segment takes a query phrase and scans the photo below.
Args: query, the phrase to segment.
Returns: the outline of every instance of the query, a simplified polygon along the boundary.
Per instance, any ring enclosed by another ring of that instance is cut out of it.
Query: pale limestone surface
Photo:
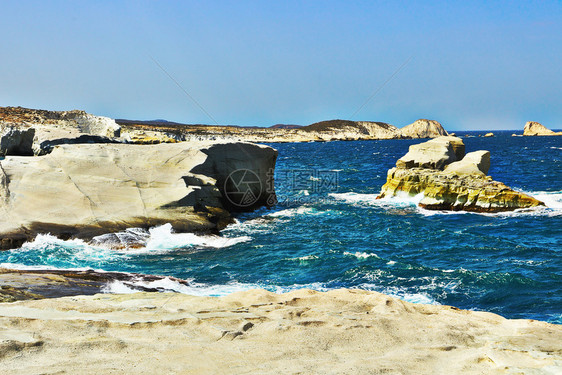
[[[276,294],[260,290],[240,292],[219,298],[171,294],[143,293],[124,295],[95,295],[0,304],[0,366],[4,375],[28,373],[109,374],[367,374],[556,374],[562,372],[562,326],[529,320],[508,320],[494,314],[461,310],[447,306],[412,304],[379,293],[356,290],[336,290],[324,293],[304,289],[285,294]]]
[[[443,169],[446,165],[458,160],[461,160],[464,156],[464,144],[460,138],[448,136],[439,137],[423,143],[411,145],[407,154],[400,158],[395,165],[399,168],[410,168],[417,167],[435,169]]]
[[[0,107],[0,128],[27,129],[31,127],[34,131],[33,148],[33,153],[40,155],[50,152],[54,144],[67,143],[92,143],[119,142],[121,128],[114,120],[107,117],[92,115],[80,110],[64,111],[51,111],[31,109],[16,107]],[[27,151],[21,154],[28,155]]]
[[[253,142],[270,142],[274,143],[299,142],[324,142],[342,140],[357,140],[390,139],[402,138],[399,129],[390,124],[362,121],[356,121],[346,125],[314,131],[302,129],[262,128],[207,127],[204,129],[200,129],[195,133],[191,133],[188,127],[184,136],[186,140],[201,140],[205,139],[216,140],[239,140]],[[153,137],[163,136],[168,137],[165,133],[151,132],[143,131]],[[131,134],[136,137],[137,130],[130,128],[126,128],[123,134]]]
[[[101,116],[97,116],[85,113],[87,114],[77,116],[75,120],[81,132],[88,134],[97,135],[107,137],[119,137],[120,135],[121,127],[112,119],[107,117]]]
[[[247,169],[254,172],[262,182],[259,193],[264,193],[254,206],[260,206],[266,203],[271,193],[266,191],[266,182],[275,165],[277,152],[270,147],[247,143],[185,142],[184,143],[151,145],[101,144],[59,145],[49,154],[37,157],[10,156],[0,161],[0,241],[29,240],[39,233],[90,239],[94,236],[136,227],[145,228],[171,223],[175,231],[204,231],[222,229],[231,219],[224,205],[225,200],[221,191],[229,173],[238,169]]]
[[[444,171],[449,173],[464,174],[481,174],[485,176],[487,174],[490,167],[490,152],[485,150],[481,150],[468,153],[460,160],[450,164],[445,167]]]

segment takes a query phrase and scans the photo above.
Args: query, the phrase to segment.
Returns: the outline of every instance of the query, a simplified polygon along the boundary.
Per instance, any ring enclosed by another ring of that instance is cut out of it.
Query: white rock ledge
[[[64,238],[90,239],[94,236],[133,227],[147,228],[171,222],[175,231],[218,231],[231,221],[230,212],[238,208],[225,195],[225,183],[230,173],[237,170],[248,170],[260,180],[252,187],[255,201],[245,203],[241,209],[250,209],[273,203],[275,194],[270,182],[278,151],[270,147],[249,143],[185,142],[174,144],[140,145],[118,144],[81,144],[56,146],[50,154],[36,157],[9,156],[0,161],[0,246],[6,249],[35,237],[37,233],[49,233]]]

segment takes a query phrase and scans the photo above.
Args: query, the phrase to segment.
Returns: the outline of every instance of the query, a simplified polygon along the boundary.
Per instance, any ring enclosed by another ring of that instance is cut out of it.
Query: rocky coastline
[[[305,127],[279,126],[272,128],[217,127],[164,123],[140,123],[121,120],[119,125],[115,120],[77,110],[67,111],[51,111],[12,107],[0,107],[0,156],[5,156],[0,162],[0,213],[5,219],[0,221],[0,249],[14,248],[42,233],[50,233],[64,239],[75,238],[90,240],[96,236],[136,227],[145,228],[169,223],[179,232],[217,232],[231,221],[230,211],[247,210],[276,203],[272,178],[277,153],[270,147],[257,145],[249,142],[300,142],[435,137],[448,134],[437,121],[419,120],[401,129],[379,122],[332,120],[313,124]],[[234,201],[225,190],[236,187],[228,177],[238,170],[250,171],[257,179],[258,184],[250,189],[249,195],[255,198],[250,204]]]
[[[232,212],[249,210],[276,203],[272,177],[278,152],[271,147],[238,141],[194,141],[178,143],[146,144],[134,144],[122,137],[120,126],[111,119],[91,115],[81,111],[56,112],[7,107],[0,110],[0,138],[2,155],[6,155],[0,163],[0,249],[15,248],[41,233],[50,233],[63,239],[76,238],[88,240],[103,234],[118,232],[131,228],[148,228],[169,223],[177,232],[218,232],[232,221]],[[239,182],[230,178],[246,178],[232,174],[238,171],[246,171],[253,180]],[[245,191],[237,191],[239,186]]]
[[[0,303],[27,300],[37,300],[41,299],[83,295],[93,295],[106,292],[113,283],[118,283],[130,291],[145,292],[175,292],[157,284],[173,283],[177,285],[190,286],[188,281],[168,276],[149,275],[119,272],[104,272],[92,270],[83,270],[27,269],[23,270],[4,268],[0,267]]]
[[[300,289],[283,295],[255,289],[220,297],[201,297],[175,293],[161,286],[163,279],[188,288],[189,281],[167,277],[87,270],[20,270],[0,268],[0,339],[0,360],[3,374],[46,372],[100,373],[281,373],[555,373],[562,369],[561,326],[530,320],[509,320],[495,314],[462,310],[450,306],[413,304],[376,292],[344,289],[322,292]],[[276,204],[272,177],[278,155],[274,148],[249,142],[308,142],[340,140],[434,138],[415,146],[390,169],[380,197],[424,194],[420,205],[426,209],[495,212],[540,206],[545,204],[487,177],[491,153],[483,150],[467,153],[462,139],[450,136],[437,121],[420,120],[401,129],[385,123],[333,120],[302,127],[253,128],[192,126],[116,121],[78,111],[57,112],[0,107],[0,249],[14,248],[44,232],[63,238],[76,238],[113,247],[122,246],[120,232],[132,228],[146,229],[168,223],[177,232],[216,233],[232,221],[233,213]],[[111,282],[120,282],[133,294],[102,294]],[[237,179],[239,170],[251,173],[251,180]],[[124,246],[143,246],[134,239]]]
[[[448,136],[436,138],[426,142],[410,146],[409,152],[398,160],[395,167],[388,170],[387,181],[382,187],[378,199],[403,195],[412,196],[423,195],[418,206],[431,210],[443,210],[481,212],[498,212],[542,206],[545,204],[530,196],[513,190],[502,183],[494,180],[487,175],[490,165],[490,152],[482,150],[465,154],[465,146],[460,138]]]
[[[4,219],[0,221],[0,241],[3,248],[10,248],[32,239],[39,233],[50,233],[64,239],[77,238],[88,240],[101,234],[121,231],[130,228],[147,228],[168,223],[178,232],[216,232],[232,221],[230,211],[236,209],[233,196],[227,197],[226,182],[230,174],[238,170],[248,170],[260,180],[251,186],[256,199],[250,204],[240,204],[240,208],[249,209],[274,203],[274,191],[268,187],[270,176],[274,168],[277,154],[273,148],[242,142],[220,143],[200,142],[173,144],[143,145],[121,144],[68,144],[56,146],[51,153],[43,156],[9,156],[0,161],[0,213]]]
[[[151,122],[123,120],[116,120],[122,127],[124,135],[128,137],[134,142],[173,142],[187,140],[219,140],[223,139],[264,143],[315,142],[364,140],[393,139],[430,138],[448,134],[439,122],[432,120],[421,119],[400,129],[392,125],[382,122],[335,120],[324,121],[301,127],[297,126],[249,127],[227,126],[191,125],[162,122]]]
[[[105,117],[92,115],[80,110],[64,111],[51,111],[31,109],[19,107],[0,107],[0,137],[3,143],[2,149],[4,154],[31,155],[41,155],[50,152],[55,145],[63,143],[103,143],[114,142],[144,144],[171,143],[186,141],[220,141],[233,142],[240,141],[260,143],[314,142],[364,140],[426,138],[447,135],[447,132],[439,122],[433,120],[421,119],[400,129],[384,122],[336,120],[323,121],[306,126],[288,126],[278,125],[270,127],[254,127],[184,124],[165,121],[151,121],[115,120]]]

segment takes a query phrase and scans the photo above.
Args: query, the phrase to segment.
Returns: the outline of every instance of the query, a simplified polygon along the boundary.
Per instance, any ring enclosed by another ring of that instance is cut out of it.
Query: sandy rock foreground
[[[465,311],[447,306],[412,304],[377,293],[355,290],[338,290],[325,293],[303,290],[278,295],[261,290],[252,290],[218,298],[172,294],[142,293],[126,295],[95,295],[0,304],[0,366],[2,374],[122,374],[169,374],[173,373],[220,374],[412,374],[435,373],[445,374],[476,373],[562,373],[562,326],[527,320],[508,320],[491,313]]]

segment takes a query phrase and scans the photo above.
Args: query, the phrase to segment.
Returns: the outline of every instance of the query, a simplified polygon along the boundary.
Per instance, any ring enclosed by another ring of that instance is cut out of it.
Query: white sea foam
[[[220,232],[224,234],[229,233],[239,233],[250,234],[250,235],[258,233],[269,233],[273,230],[272,225],[273,219],[263,218],[258,218],[242,221],[236,220],[235,223],[230,224]]]
[[[268,214],[266,215],[269,217],[279,218],[284,217],[292,217],[298,215],[315,215],[322,214],[322,211],[317,211],[314,207],[301,206],[299,207],[286,209]]]
[[[37,270],[53,270],[76,271],[88,271],[103,272],[107,272],[100,269],[95,269],[88,267],[59,268],[47,265],[27,265],[16,263],[11,263],[7,262],[5,263],[0,263],[0,268],[25,271],[26,270],[30,271]]]
[[[352,192],[345,193],[332,193],[328,194],[328,195],[338,200],[346,201],[344,202],[348,203],[362,203],[373,204],[377,203],[376,194],[363,194]]]
[[[107,284],[102,288],[101,292],[111,294],[127,294],[134,293],[146,288],[197,296],[214,296],[218,297],[241,291],[245,291],[255,289],[265,289],[278,294],[292,291],[300,289],[308,289],[325,292],[332,289],[325,286],[325,284],[318,282],[306,284],[296,284],[284,286],[253,283],[241,283],[237,281],[217,285],[198,283],[191,279],[186,279],[187,285],[172,278],[166,277],[157,280],[147,281],[140,276],[129,280],[114,280]],[[429,296],[429,294],[423,292],[415,293],[410,293],[397,287],[381,288],[376,284],[369,284],[365,283],[357,286],[362,289],[377,291],[409,302],[438,305],[439,303]],[[27,266],[19,264],[5,263],[0,263],[0,267],[4,268],[26,270],[66,270],[83,271],[92,270],[92,268],[58,268],[50,266]],[[318,258],[312,255],[298,258],[294,260],[312,260]],[[97,272],[107,272],[102,270],[93,270]],[[372,256],[375,254],[368,254],[366,255]]]
[[[479,213],[463,211],[427,210],[418,206],[419,202],[424,198],[422,193],[415,196],[410,196],[405,193],[394,197],[378,199],[376,194],[363,194],[351,192],[343,193],[331,193],[329,196],[353,205],[363,205],[379,207],[386,209],[412,207],[419,213],[425,216],[444,215],[459,215],[468,214],[490,216],[501,216],[499,217],[526,215],[533,216],[558,216],[562,215],[562,191],[547,192],[545,191],[529,191],[524,193],[544,202],[547,207],[539,207],[524,209],[519,209],[512,211],[496,213]]]
[[[128,248],[115,250],[119,252],[125,252],[128,254],[137,254],[146,253],[165,252],[174,250],[180,248],[198,247],[205,248],[223,248],[232,246],[244,242],[250,241],[251,237],[247,236],[233,237],[228,237],[212,235],[199,235],[192,233],[174,233],[173,229],[171,224],[168,223],[161,226],[150,228],[144,235],[138,236],[144,245],[137,248]],[[135,228],[137,233],[141,233],[142,229]],[[111,242],[108,246],[111,247]]]
[[[378,194],[363,194],[352,192],[345,193],[330,193],[329,196],[350,204],[376,206],[385,208],[396,207],[405,207],[416,206],[421,200],[423,198],[423,194],[419,194],[415,196],[410,196],[406,193],[393,197],[388,197],[377,199]]]
[[[545,261],[531,260],[513,259],[505,259],[499,262],[503,263],[506,262],[506,263],[510,263],[518,265],[538,266],[541,266],[549,262]]]
[[[397,287],[393,287],[381,288],[381,286],[376,284],[361,284],[359,287],[366,290],[376,291],[408,302],[415,303],[437,305],[441,304],[438,302],[427,293],[423,292],[411,293],[403,289]]]
[[[243,283],[236,281],[217,285],[198,283],[190,279],[187,280],[188,286],[168,277],[153,281],[146,281],[141,279],[135,280],[121,281],[115,280],[105,286],[102,290],[105,293],[114,293],[118,294],[135,293],[140,289],[145,288],[158,289],[166,291],[173,291],[179,293],[198,296],[222,296],[241,291],[245,291],[255,289],[265,289],[275,293],[284,293],[299,289],[310,289],[320,291],[325,291],[330,290],[321,283],[297,284],[286,286],[260,284],[256,283]]]
[[[53,258],[55,260],[61,256],[62,251],[62,257],[71,255],[72,261],[79,264],[83,261],[107,260],[115,258],[115,254],[111,249],[100,247],[90,245],[84,241],[79,239],[63,240],[49,234],[38,234],[34,240],[23,244],[19,249],[11,250],[14,254],[21,252],[42,252],[47,259]]]
[[[149,229],[150,236],[144,249],[146,251],[163,250],[167,250],[185,247],[197,246],[211,248],[220,248],[229,247],[242,242],[246,242],[251,240],[251,237],[246,236],[230,238],[212,235],[198,235],[191,233],[173,233],[171,224],[167,224]]]
[[[427,304],[436,305],[440,305],[438,302],[428,295],[423,293],[405,293],[401,295],[393,295],[396,297],[411,303]]]
[[[308,255],[306,256],[299,257],[293,258],[289,258],[286,260],[297,261],[305,262],[307,261],[319,259],[319,257],[315,255]]]
[[[49,234],[40,234],[32,241],[24,243],[21,247],[13,252],[29,251],[41,251],[46,252],[54,248],[61,248],[71,253],[74,261],[87,260],[110,260],[121,254],[134,254],[164,252],[180,248],[198,247],[203,248],[223,248],[232,246],[239,243],[251,241],[251,237],[247,236],[231,237],[211,235],[198,235],[191,233],[174,233],[171,224],[167,224],[152,228],[148,231],[136,228],[119,233],[95,237],[91,244],[79,239],[63,240]],[[142,244],[137,248],[127,248],[127,242],[116,243],[114,238],[121,238],[131,233],[136,233],[134,245]]]
[[[351,256],[355,257],[359,259],[366,259],[372,257],[374,257],[379,258],[377,254],[372,253],[358,252],[353,253],[345,251],[347,252],[342,253],[347,256]]]
[[[539,200],[544,202],[548,208],[558,210],[562,210],[562,191],[546,192],[548,191],[536,191],[532,192],[526,192],[524,193],[530,195]]]
[[[464,211],[458,211],[436,210],[430,210],[422,208],[418,206],[417,208],[417,212],[424,216],[430,216],[451,215],[465,215],[469,214],[482,215],[485,213],[479,213]],[[484,214],[486,215],[496,215],[492,213],[492,214]]]
[[[115,280],[111,282],[102,287],[101,291],[102,293],[117,294],[123,294],[136,293],[140,291],[138,290],[130,287],[130,286],[123,282],[116,280]]]
[[[147,281],[140,278],[136,280],[127,280],[125,281],[115,280],[109,283],[102,288],[102,293],[110,293],[119,294],[134,293],[143,288],[156,289],[164,291],[171,291],[186,294],[193,294],[193,291],[197,289],[196,287],[190,285],[186,285],[168,277],[151,281]]]
[[[255,289],[265,289],[275,293],[284,293],[303,288],[321,291],[325,291],[330,290],[321,283],[301,284],[297,284],[286,286],[269,285],[252,283],[242,283],[235,281],[224,284],[215,285],[207,284],[197,283],[192,280],[186,280],[190,285],[185,285],[168,277],[163,279],[149,282],[143,280],[121,281],[116,280],[105,286],[102,290],[105,293],[114,293],[118,294],[135,293],[139,291],[135,287],[159,289],[166,291],[172,291],[184,294],[199,296],[222,296],[241,291],[245,291]]]
[[[21,246],[21,250],[32,250],[38,248],[42,248],[48,245],[55,245],[78,246],[89,246],[85,241],[79,239],[65,240],[60,239],[57,237],[50,234],[38,234],[33,241],[26,242]]]
[[[324,283],[314,282],[315,283],[303,284],[295,284],[287,286],[261,286],[261,287],[273,292],[280,294],[281,293],[285,293],[300,289],[307,289],[324,292],[325,292],[331,289],[327,288]]]

